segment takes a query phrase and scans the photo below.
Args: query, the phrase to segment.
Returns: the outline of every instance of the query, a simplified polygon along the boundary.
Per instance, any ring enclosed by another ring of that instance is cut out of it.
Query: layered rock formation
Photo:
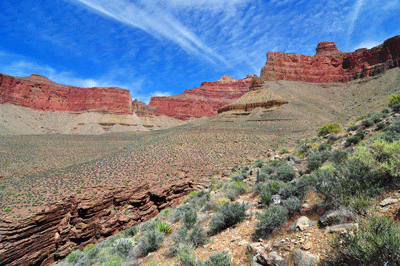
[[[213,116],[217,114],[219,108],[232,102],[248,92],[253,75],[241,80],[236,80],[226,75],[220,78],[220,80],[211,82],[203,82],[200,87],[185,90],[183,94],[167,97],[152,97],[149,106],[154,109],[155,115],[165,115],[184,120],[191,118],[198,118],[204,116]]]
[[[319,43],[316,49],[317,53],[313,56],[300,55],[291,53],[269,52],[267,55],[267,60],[266,64],[261,71],[261,79],[264,81],[269,81],[288,80],[310,82],[348,82],[352,80],[376,75],[384,72],[389,69],[399,66],[400,56],[400,36],[396,36],[387,40],[382,44],[371,49],[359,49],[351,53],[346,53],[339,51],[333,42],[323,42]]]
[[[66,257],[69,253],[78,248],[82,248],[90,243],[94,243],[134,225],[156,216],[161,209],[177,205],[193,188],[193,184],[189,181],[165,187],[151,189],[147,186],[140,186],[133,189],[119,188],[109,191],[104,197],[94,198],[86,198],[78,195],[72,196],[58,203],[50,204],[34,216],[18,222],[4,218],[0,218],[0,265],[22,265],[26,266],[35,265],[49,265]]]
[[[133,112],[137,114],[140,117],[154,116],[154,108],[151,108],[150,106],[143,102],[136,99],[132,100]]]
[[[37,110],[50,111],[93,111],[105,113],[128,114],[132,114],[132,102],[130,92],[124,89],[111,87],[80,88],[71,86],[60,85],[40,75],[33,75],[23,78],[13,77],[8,75],[0,74],[0,104],[5,103],[9,103]]]

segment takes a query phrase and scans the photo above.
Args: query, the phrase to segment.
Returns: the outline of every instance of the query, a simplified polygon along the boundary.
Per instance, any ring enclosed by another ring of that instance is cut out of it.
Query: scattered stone
[[[397,200],[399,199],[387,198],[380,202],[380,206],[383,207],[387,207],[385,206],[391,205],[399,201]]]
[[[318,264],[319,260],[318,256],[313,255],[308,252],[301,250],[297,249],[292,255],[292,259],[295,266],[310,266]]]
[[[338,208],[340,209],[327,211],[323,216],[321,216],[319,220],[319,224],[323,227],[329,226],[335,224],[340,224],[345,222],[354,221],[354,215],[352,212],[345,208]]]
[[[346,223],[348,224],[343,224],[331,226],[326,227],[324,231],[326,233],[341,233],[339,234],[348,233],[346,232],[350,229],[353,229],[358,228],[358,223]]]
[[[265,250],[261,250],[256,256],[257,260],[257,264],[258,263],[264,266],[288,266],[289,264],[280,256],[275,252],[267,253],[267,251]]]
[[[241,237],[239,236],[237,236],[235,237],[230,240],[231,242],[235,242],[241,239]]]
[[[312,244],[309,242],[308,242],[302,246],[302,249],[305,250],[310,250],[312,248]]]
[[[247,245],[246,252],[247,252],[253,255],[256,255],[258,253],[264,248],[262,243],[250,243]]]
[[[293,231],[302,231],[306,229],[306,228],[317,224],[316,222],[309,219],[305,216],[303,216],[298,219],[290,226],[288,230]]]
[[[238,245],[241,246],[247,246],[249,243],[245,240],[243,240],[239,242]]]

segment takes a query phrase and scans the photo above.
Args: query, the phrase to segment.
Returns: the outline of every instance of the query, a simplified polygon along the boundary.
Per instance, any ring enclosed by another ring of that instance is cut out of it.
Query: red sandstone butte
[[[186,89],[183,94],[167,97],[151,97],[149,105],[154,111],[156,115],[164,115],[184,120],[191,118],[198,118],[204,116],[210,117],[218,114],[218,110],[219,108],[232,102],[248,92],[253,75],[249,76],[241,80],[232,79],[229,75],[223,75],[220,80],[211,82],[203,82],[200,87],[196,87],[192,89]]]
[[[291,80],[295,81],[312,82],[348,82],[352,80],[376,75],[384,72],[389,69],[400,66],[400,36],[396,36],[387,40],[382,44],[370,49],[363,48],[350,53],[346,53],[339,51],[333,42],[320,42],[316,48],[317,52],[314,56],[300,55],[291,53],[271,52],[267,53],[267,61],[265,65],[262,69],[260,78],[264,81]]]
[[[50,111],[92,111],[105,113],[128,114],[132,114],[133,112],[131,96],[129,91],[121,88],[109,87],[80,88],[58,84],[42,76],[34,74],[28,77],[14,77],[0,73],[0,104],[5,103],[9,103],[37,110]]]

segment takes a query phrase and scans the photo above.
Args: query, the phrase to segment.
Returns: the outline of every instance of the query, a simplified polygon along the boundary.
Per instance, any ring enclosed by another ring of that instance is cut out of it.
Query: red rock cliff
[[[131,96],[129,91],[124,89],[111,87],[80,88],[71,86],[60,85],[40,75],[33,75],[23,78],[16,77],[0,74],[0,103],[9,103],[38,110],[51,111],[92,111],[108,113],[130,114],[133,113]]]
[[[217,115],[219,108],[232,102],[248,92],[251,84],[251,78],[254,76],[248,76],[247,78],[240,80],[233,79],[226,75],[219,80],[211,82],[203,82],[200,87],[185,90],[183,94],[167,97],[152,97],[149,106],[154,109],[155,115],[165,115],[184,120],[193,117],[198,118],[204,116],[212,116]]]
[[[320,42],[316,48],[317,52],[314,56],[299,55],[290,53],[270,52],[267,55],[267,60],[266,64],[261,71],[261,79],[265,81],[278,80],[289,80],[309,82],[348,82],[355,79],[376,75],[382,73],[387,70],[399,66],[400,56],[400,36],[396,36],[387,40],[382,44],[371,49],[359,49],[351,53],[346,53],[339,51],[333,42]]]

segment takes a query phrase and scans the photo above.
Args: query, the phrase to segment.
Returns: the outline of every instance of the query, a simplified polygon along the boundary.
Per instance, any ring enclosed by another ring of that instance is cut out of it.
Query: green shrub
[[[294,214],[300,212],[301,204],[300,199],[294,196],[292,196],[287,199],[282,201],[282,206],[286,208],[287,209],[289,214]]]
[[[372,119],[366,119],[362,121],[362,126],[366,127],[370,127],[370,126],[374,125],[374,123]]]
[[[393,94],[389,97],[389,101],[388,106],[392,108],[394,106],[398,104],[400,104],[400,94]]]
[[[315,170],[322,166],[323,163],[328,160],[331,155],[331,154],[329,151],[325,150],[326,151],[312,153],[306,160],[307,164],[307,167],[311,170]]]
[[[263,207],[267,207],[272,201],[272,195],[270,191],[268,190],[262,190],[260,193],[259,202]]]
[[[78,266],[90,266],[90,261],[83,252],[79,250],[75,250],[67,256],[67,262]]]
[[[350,146],[352,144],[357,144],[362,140],[365,138],[365,134],[363,130],[364,129],[358,129],[355,134],[351,137],[347,139],[344,145],[346,147]]]
[[[193,226],[197,221],[197,211],[194,209],[192,208],[190,208],[186,210],[184,214],[183,220],[185,227],[189,229],[193,227]]]
[[[281,155],[289,152],[288,148],[284,147],[283,147],[279,153],[279,155]]]
[[[200,262],[199,262],[198,266],[230,266],[231,264],[231,262],[230,255],[224,251],[219,253],[213,254],[210,256],[208,261]]]
[[[332,153],[330,158],[328,159],[331,161],[336,164],[340,164],[345,162],[346,161],[348,157],[348,153],[345,151],[338,150],[334,150]]]
[[[192,245],[184,243],[180,243],[178,246],[176,254],[176,259],[181,265],[186,266],[195,266],[197,265],[197,261],[195,256],[194,253],[195,248]]]
[[[353,126],[349,126],[347,130],[348,132],[357,130],[359,127],[359,125],[351,125]]]
[[[386,108],[382,109],[381,113],[384,114],[386,114],[390,113],[390,109],[389,108]]]
[[[220,206],[216,214],[211,218],[209,234],[213,235],[244,220],[246,216],[245,212],[246,210],[246,206],[245,204],[225,202],[224,204]]]
[[[165,222],[163,222],[159,223],[156,227],[155,230],[157,230],[165,234],[169,233],[172,229],[172,226],[169,224]]]
[[[390,219],[385,217],[375,216],[365,222],[361,223],[359,229],[350,234],[346,234],[343,238],[337,237],[335,238],[332,244],[332,252],[324,262],[325,265],[380,265],[400,265],[400,226]]]
[[[256,161],[256,162],[254,166],[258,168],[262,168],[263,166],[263,162],[260,160]]]
[[[382,117],[382,114],[374,113],[376,114],[372,115],[370,119],[372,120],[374,124],[375,124],[381,121]]]
[[[207,241],[207,235],[203,227],[195,225],[192,230],[189,234],[187,239],[189,243],[190,243],[196,248],[200,246],[203,246]]]
[[[261,213],[257,213],[256,215],[259,220],[255,225],[257,229],[255,231],[253,235],[253,239],[256,240],[260,238],[264,238],[274,231],[274,230],[282,225],[285,221],[288,214],[288,210],[285,208],[281,206],[274,206],[267,209],[266,209]]]
[[[327,123],[318,129],[318,136],[320,137],[326,135],[330,133],[339,133],[342,129],[342,125],[336,122],[332,123]]]
[[[164,234],[158,231],[154,230],[149,230],[151,231],[145,231],[140,239],[134,251],[136,257],[142,257],[146,255],[150,252],[156,251],[164,240]]]
[[[396,104],[391,107],[394,112],[399,113],[400,111],[400,103],[399,103],[397,104]]]
[[[128,228],[121,233],[126,237],[131,237],[135,236],[138,232],[138,227],[136,226],[132,226]]]
[[[287,182],[293,180],[296,176],[296,174],[294,170],[293,171],[293,167],[285,163],[282,164],[282,165],[277,168],[276,172],[279,179],[285,182]]]
[[[120,256],[124,258],[133,250],[133,244],[131,240],[129,239],[121,238],[123,239],[118,239],[114,244],[114,249],[116,253]]]
[[[325,144],[320,144],[317,149],[317,151],[322,152],[322,151],[326,151],[326,150],[330,151],[332,147],[332,145],[327,143],[323,143]]]
[[[264,166],[261,171],[263,173],[265,173],[269,175],[273,174],[275,171],[274,167],[272,167],[272,166],[268,164],[269,165]]]
[[[385,128],[386,124],[384,122],[380,122],[376,124],[376,130],[381,130]]]

